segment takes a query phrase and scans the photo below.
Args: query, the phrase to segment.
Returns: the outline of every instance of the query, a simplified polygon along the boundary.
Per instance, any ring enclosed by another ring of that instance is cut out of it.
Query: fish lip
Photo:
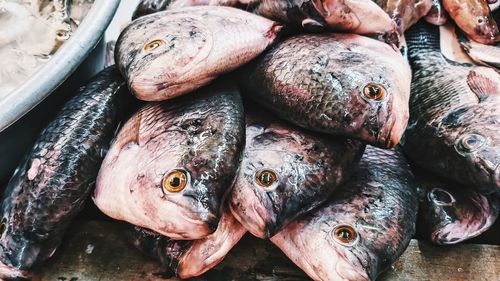
[[[249,232],[253,235],[259,238],[266,239],[270,237],[267,231],[268,225],[255,206],[256,202],[252,203],[251,207],[252,215],[240,216],[238,210],[233,206],[232,202],[229,202],[228,206],[230,210],[233,215],[247,230]],[[257,227],[254,226],[257,225]],[[246,223],[249,222],[251,223]]]
[[[18,280],[29,280],[32,278],[32,274],[27,271],[22,270],[6,264],[1,260],[0,261],[0,278],[6,278],[6,280],[13,279]]]

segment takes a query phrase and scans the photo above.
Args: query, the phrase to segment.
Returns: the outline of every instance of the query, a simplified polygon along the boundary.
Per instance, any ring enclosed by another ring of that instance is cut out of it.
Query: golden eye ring
[[[164,177],[162,185],[164,190],[168,192],[173,193],[179,192],[181,191],[187,186],[189,178],[187,173],[183,170],[175,169],[166,174]]]
[[[368,83],[363,89],[363,98],[369,101],[382,101],[387,95],[387,93],[385,89],[382,85],[375,83]]]
[[[154,40],[147,43],[144,47],[144,50],[147,52],[151,52],[164,44],[164,41],[159,39]]]
[[[352,226],[348,225],[338,225],[333,229],[332,234],[333,239],[338,243],[345,246],[352,246],[359,240],[359,236],[357,232]]]
[[[258,171],[255,176],[255,180],[258,185],[264,188],[268,188],[272,187],[276,183],[278,179],[277,175],[273,170],[267,169],[263,169],[259,171]]]

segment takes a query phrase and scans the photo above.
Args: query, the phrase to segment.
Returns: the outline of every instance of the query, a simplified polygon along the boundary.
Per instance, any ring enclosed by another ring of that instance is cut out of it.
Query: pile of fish
[[[173,1],[142,0],[134,15],[135,19],[124,29],[117,42],[114,55],[116,66],[108,67],[81,88],[43,132],[12,177],[4,193],[0,231],[0,278],[30,278],[32,270],[54,254],[66,229],[93,191],[93,201],[105,215],[131,224],[130,242],[146,254],[156,258],[181,278],[197,276],[216,266],[247,232],[263,239],[269,239],[314,280],[374,280],[403,253],[416,233],[439,245],[454,244],[482,234],[496,221],[500,208],[500,113],[499,34],[495,19],[498,5],[481,0],[384,0],[279,0],[209,0]]]

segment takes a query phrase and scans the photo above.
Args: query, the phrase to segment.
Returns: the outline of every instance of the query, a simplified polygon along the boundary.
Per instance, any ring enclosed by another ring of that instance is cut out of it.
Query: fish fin
[[[496,95],[500,95],[500,75],[494,70],[490,68],[484,67],[477,67],[470,71],[467,77],[467,83],[469,87],[478,97],[481,102],[490,96]]]

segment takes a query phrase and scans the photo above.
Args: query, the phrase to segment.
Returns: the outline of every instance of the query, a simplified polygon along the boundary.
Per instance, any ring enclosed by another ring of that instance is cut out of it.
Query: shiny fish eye
[[[486,139],[482,136],[478,134],[466,134],[459,138],[455,146],[458,151],[464,152],[468,153],[476,151],[482,147],[486,143]]]
[[[179,170],[173,170],[164,177],[163,183],[163,187],[166,191],[171,192],[178,192],[182,190],[186,187],[188,179],[186,172]]]
[[[341,244],[346,246],[350,246],[354,245],[357,241],[358,239],[358,235],[356,231],[352,226],[346,225],[339,225],[333,230],[332,235],[335,241]]]
[[[0,236],[3,235],[3,234],[5,231],[7,227],[7,219],[5,218],[4,217],[0,223]]]
[[[384,87],[382,85],[374,83],[368,83],[363,89],[363,95],[365,98],[369,100],[380,101],[384,99],[386,95],[386,91]]]
[[[56,33],[57,39],[63,41],[68,40],[70,37],[70,33],[68,31],[64,30],[60,29],[62,30],[57,30]]]
[[[273,185],[277,180],[277,176],[275,172],[271,170],[270,170],[265,169],[258,172],[257,172],[256,176],[256,180],[257,184],[263,187],[267,188]]]
[[[453,205],[456,201],[454,197],[448,192],[447,191],[440,188],[433,188],[428,195],[429,200],[435,203],[436,205],[441,206],[449,206]]]
[[[147,52],[150,52],[154,50],[164,44],[164,41],[157,39],[158,40],[154,40],[148,43],[144,46],[144,50]]]

